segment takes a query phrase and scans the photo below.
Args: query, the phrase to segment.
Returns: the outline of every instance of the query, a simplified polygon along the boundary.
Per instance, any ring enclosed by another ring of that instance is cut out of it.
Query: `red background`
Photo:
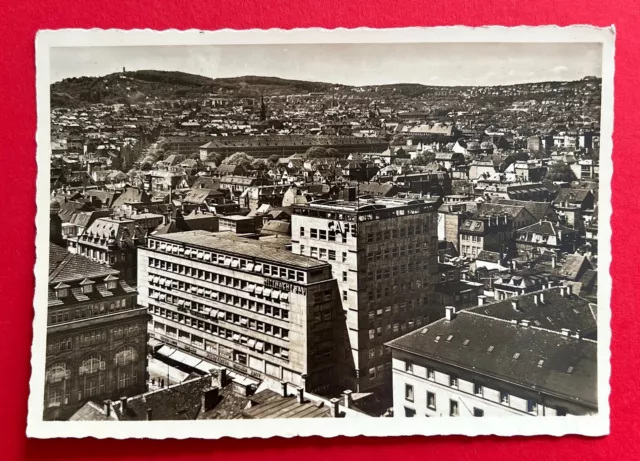
[[[4,1],[0,16],[0,96],[0,188],[2,200],[0,207],[0,402],[0,458],[4,460],[42,459],[197,460],[218,457],[277,459],[323,460],[330,458],[357,460],[405,458],[532,460],[542,457],[561,460],[640,459],[640,393],[636,388],[640,358],[638,335],[638,260],[640,244],[637,186],[640,169],[633,159],[638,152],[640,39],[637,33],[640,21],[640,2],[636,0],[601,1],[571,0],[394,1],[390,0],[345,1],[329,0],[287,2],[266,0],[191,0],[152,2],[140,0],[97,2],[60,0]],[[85,28],[222,29],[321,27],[385,27],[457,25],[502,25],[591,24],[599,26],[617,26],[616,54],[613,204],[613,282],[611,436],[595,439],[579,437],[499,438],[440,437],[303,439],[184,441],[27,440],[25,436],[31,343],[35,217],[35,142],[36,114],[34,38],[38,29]]]

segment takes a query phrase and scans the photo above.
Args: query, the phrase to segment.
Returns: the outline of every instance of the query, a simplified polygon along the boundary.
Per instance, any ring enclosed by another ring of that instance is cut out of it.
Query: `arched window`
[[[70,377],[70,370],[68,370],[65,363],[56,363],[47,368],[46,373],[46,381],[51,384],[60,382]]]
[[[129,365],[138,360],[138,355],[136,350],[132,347],[127,347],[115,354],[114,359],[114,363],[116,367],[124,366]]]
[[[91,374],[95,373],[99,371],[104,371],[106,367],[106,362],[102,358],[100,354],[93,354],[84,360],[79,368],[79,375]]]

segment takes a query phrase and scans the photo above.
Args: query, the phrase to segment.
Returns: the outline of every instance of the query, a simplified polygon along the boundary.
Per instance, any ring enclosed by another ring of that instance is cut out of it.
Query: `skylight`
[[[469,339],[465,339],[463,343],[463,346],[467,346],[468,345],[470,341]]]
[[[542,367],[544,363],[544,359],[543,359],[539,360],[539,361],[537,365],[538,367]]]
[[[520,356],[520,354],[521,353],[517,352],[513,355],[513,359],[517,360]]]
[[[489,353],[493,352],[494,348],[494,346],[492,345],[487,349],[487,353],[488,351]]]

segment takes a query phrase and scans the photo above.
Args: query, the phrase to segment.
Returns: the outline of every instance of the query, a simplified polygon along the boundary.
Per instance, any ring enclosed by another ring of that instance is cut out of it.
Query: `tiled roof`
[[[498,199],[495,203],[502,204],[519,206],[523,206],[538,220],[549,219],[549,214],[553,214],[551,202],[524,201],[505,199]]]
[[[251,398],[252,405],[241,413],[239,419],[273,419],[296,418],[323,418],[330,417],[330,408],[322,404],[313,401],[307,400],[303,403],[299,403],[296,396],[292,396],[284,397],[271,390],[267,389],[257,394]]]
[[[49,284],[54,284],[60,282],[78,281],[87,278],[93,279],[110,275],[119,275],[119,272],[108,266],[100,264],[80,255],[70,253],[66,250],[54,244],[50,244],[49,257]]]
[[[208,249],[246,256],[252,256],[258,259],[276,262],[306,269],[325,267],[328,264],[309,257],[293,254],[286,250],[281,250],[261,244],[259,241],[252,241],[248,240],[242,241],[235,240],[227,237],[225,233],[212,233],[200,230],[164,235],[158,238],[169,242],[180,243]]]
[[[538,234],[548,236],[558,236],[559,231],[571,233],[575,233],[576,231],[570,228],[563,226],[559,224],[548,221],[540,221],[529,226],[522,228],[518,230],[518,234],[526,234],[524,233]]]
[[[390,342],[391,347],[461,368],[472,370],[476,373],[567,399],[593,407],[597,407],[597,343],[591,340],[580,339],[535,327],[524,327],[510,322],[469,311],[461,311],[450,321],[442,319]]]
[[[587,256],[578,254],[568,254],[564,262],[557,272],[559,276],[564,277],[570,280],[577,280],[581,274],[584,268],[589,269],[593,268]]]
[[[581,332],[585,335],[595,332],[597,328],[597,323],[589,307],[589,301],[574,294],[561,296],[561,287],[554,287],[549,289],[541,290],[469,309],[474,312],[506,320],[529,320],[531,325],[559,332],[564,328]],[[543,302],[535,303],[535,296],[539,297],[541,293],[544,297]],[[513,306],[512,302],[517,302],[517,311]]]

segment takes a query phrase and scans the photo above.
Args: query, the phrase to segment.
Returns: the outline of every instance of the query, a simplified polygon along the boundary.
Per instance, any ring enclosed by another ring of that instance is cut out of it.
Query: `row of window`
[[[477,383],[473,383],[473,394],[477,397],[484,398],[484,386]],[[510,404],[510,394],[505,391],[500,391],[499,400],[502,405],[509,406]],[[527,411],[530,413],[537,413],[538,409],[538,406],[536,401],[532,399],[527,399]],[[449,374],[449,386],[453,388],[459,389],[459,377],[453,374]],[[426,367],[427,379],[431,381],[435,381],[435,370],[430,367]],[[413,373],[413,363],[409,361],[405,361],[405,371],[408,373]],[[406,384],[406,389],[411,388],[411,394],[413,397],[413,386]]]
[[[380,337],[401,332],[409,332],[423,324],[422,316],[415,319],[411,319],[406,322],[401,322],[390,324],[369,329],[368,332],[369,339],[375,339],[376,337]]]
[[[90,375],[96,373],[101,372],[106,370],[106,361],[101,354],[95,353],[89,356],[82,361],[78,368],[78,376]],[[65,362],[59,362],[49,366],[46,371],[46,382],[50,384],[54,384],[71,378],[71,371]],[[113,366],[117,367],[130,366],[137,362],[138,358],[138,354],[134,347],[128,346],[117,352],[113,357]]]
[[[312,246],[310,249],[309,256],[316,259],[323,260],[333,261],[337,261],[337,254],[335,250],[320,248]],[[347,261],[347,253],[342,251],[341,258],[342,263]],[[304,245],[300,245],[300,251],[301,255],[308,256],[304,253],[306,249]]]
[[[214,310],[214,312],[209,312],[208,316],[216,322],[221,321],[236,325],[242,328],[249,329],[285,340],[289,341],[289,330],[264,322],[255,320],[225,311]],[[204,314],[205,319],[201,319],[180,313],[158,306],[153,306],[153,313],[189,326],[197,327],[200,322],[205,322],[211,319],[206,319],[206,311]]]
[[[368,290],[368,300],[371,301],[377,300],[382,298],[386,298],[392,295],[402,294],[409,290],[419,289],[428,285],[428,276],[423,280],[410,280],[409,283],[402,283],[398,285],[389,285],[381,286],[380,284],[376,284],[375,290],[372,289]],[[421,301],[419,305],[423,305],[422,298],[418,298]]]
[[[77,385],[77,396],[79,402],[84,398],[90,398],[104,393],[106,388],[106,377],[103,372],[94,377],[78,380]],[[48,384],[45,390],[45,404],[46,408],[54,408],[69,404],[71,386],[66,386],[59,384],[52,385]],[[125,369],[119,368],[115,378],[115,385],[117,389],[125,389],[138,383],[140,371],[134,369]]]
[[[389,247],[382,249],[372,249],[367,252],[367,261],[370,263],[377,261],[382,261],[392,259],[399,257],[418,255],[423,251],[428,251],[431,247],[435,252],[435,241],[430,244],[427,242],[415,242],[411,244],[396,246],[389,248]]]
[[[474,235],[473,236],[464,234],[461,234],[460,237],[462,241],[482,242],[483,237]]]
[[[374,233],[372,232],[367,233],[367,243],[381,242],[384,241],[395,240],[399,238],[404,238],[415,235],[426,234],[429,232],[429,220],[427,219],[422,223],[408,224],[404,226],[383,231],[379,231]]]
[[[288,302],[288,293],[275,289],[269,288],[249,282],[246,280],[198,269],[192,268],[178,264],[161,261],[159,264],[157,259],[150,258],[150,267],[157,268],[169,272],[197,279],[202,281],[245,291],[255,297],[261,299],[265,299],[273,303],[284,303]],[[188,292],[201,294],[206,292],[209,297],[215,297],[224,296],[226,293],[214,291],[209,288],[205,288],[201,286],[164,277],[157,276],[150,274],[149,281],[150,285],[163,286],[165,287]],[[151,266],[151,260],[155,262]]]
[[[264,341],[257,340],[246,336],[232,330],[204,322],[201,329],[201,321],[198,321],[198,328],[208,333],[244,346],[261,353],[269,354],[284,360],[288,361],[289,355],[289,349]],[[190,333],[162,323],[154,321],[154,331],[164,334],[169,337],[178,339],[184,342],[193,344],[198,348],[199,342],[194,343],[193,340],[194,335]],[[210,351],[215,350],[208,348],[208,340],[205,344],[205,350]],[[196,337],[198,341],[202,338]]]
[[[310,228],[309,238],[313,239],[329,241],[341,243],[347,243],[348,237],[350,234],[346,233],[335,232],[335,230],[329,230]],[[300,237],[305,237],[305,228],[300,226]]]
[[[68,322],[116,312],[120,310],[127,309],[129,304],[128,298],[105,303],[99,303],[85,306],[73,309],[53,309],[49,316],[49,324],[55,324]]]
[[[75,337],[76,347],[79,348],[93,347],[107,342],[107,331],[94,331],[94,332],[82,334]],[[114,340],[119,340],[127,338],[134,338],[140,335],[141,329],[139,325],[130,325],[117,327],[110,329]],[[50,354],[73,350],[73,338],[69,338],[57,339],[50,341],[47,346],[47,352]]]
[[[305,272],[287,268],[271,264],[254,262],[254,260],[235,257],[203,250],[187,248],[177,245],[157,241],[150,239],[148,244],[150,249],[158,250],[170,254],[175,254],[181,257],[188,257],[230,268],[267,275],[294,281],[305,282]],[[172,264],[160,259],[160,264]],[[159,267],[155,265],[151,265],[151,260],[155,258],[150,258],[149,266],[154,267]]]
[[[374,367],[369,368],[368,373],[369,380],[383,379],[386,374],[391,367],[391,362],[386,362],[388,363],[381,364]]]
[[[170,283],[171,289],[209,300],[209,304],[202,303],[174,295],[165,293],[158,289],[170,290],[170,288],[160,280],[150,281],[149,298],[156,299],[176,306],[179,308],[201,311],[218,309],[212,308],[211,301],[221,304],[225,304],[263,315],[284,320],[288,320],[289,316],[289,310],[278,307],[272,306],[266,303],[245,298],[192,285],[167,279]],[[261,298],[263,296],[254,294],[254,297]]]
[[[411,274],[418,276],[415,272],[428,271],[429,265],[429,261],[410,261],[406,263],[396,264],[390,267],[385,267],[367,271],[367,280],[371,282],[374,280],[387,280],[392,277],[397,277],[398,275]],[[422,278],[428,280],[428,274],[424,274]]]

